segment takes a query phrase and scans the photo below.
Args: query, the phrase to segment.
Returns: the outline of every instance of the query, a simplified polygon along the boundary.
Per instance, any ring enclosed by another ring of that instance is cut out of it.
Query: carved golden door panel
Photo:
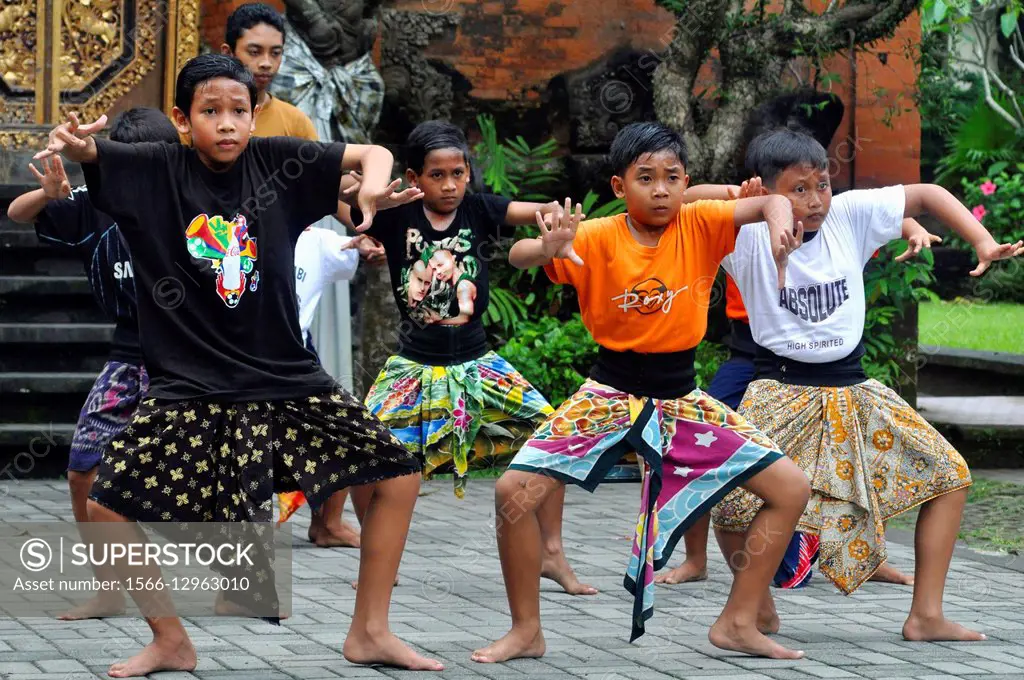
[[[0,0],[0,148],[37,147],[52,126],[65,119],[69,112],[75,112],[84,120],[92,120],[104,113],[134,105],[156,106],[169,112],[173,102],[174,77],[183,63],[199,52],[199,0]]]

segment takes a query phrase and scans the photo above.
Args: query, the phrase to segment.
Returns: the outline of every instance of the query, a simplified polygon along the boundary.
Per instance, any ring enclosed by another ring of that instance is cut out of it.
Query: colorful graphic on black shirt
[[[233,308],[238,305],[246,288],[247,276],[252,273],[257,255],[256,240],[249,237],[245,218],[239,214],[229,222],[219,215],[211,217],[202,213],[193,219],[186,231],[187,245],[190,254],[195,258],[209,260],[212,270],[216,272],[216,292],[229,308]],[[250,288],[254,293],[258,286],[258,271],[251,281]]]
[[[410,228],[406,235],[406,264],[402,267],[400,293],[408,314],[413,319],[427,324],[462,325],[468,323],[474,313],[477,290],[476,280],[479,272],[479,263],[471,253],[473,235],[471,229],[461,229],[456,235],[437,241],[427,241],[418,229]]]

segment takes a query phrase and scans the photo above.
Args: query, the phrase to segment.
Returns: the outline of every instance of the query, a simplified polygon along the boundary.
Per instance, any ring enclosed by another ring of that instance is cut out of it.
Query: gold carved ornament
[[[173,96],[174,78],[184,63],[199,52],[199,0],[0,0],[0,41],[4,46],[0,62],[0,71],[8,88],[23,92],[35,89],[36,103],[0,100],[0,125],[33,126],[36,130],[0,130],[0,147],[37,147],[46,143],[48,128],[74,112],[83,120],[93,120],[105,113],[121,98],[133,90],[158,63],[158,42],[162,31],[167,31],[163,59],[165,66],[164,108],[169,112]],[[47,96],[41,69],[37,68],[48,28],[53,38],[48,52],[59,81],[52,93],[51,116],[41,116],[40,98]],[[123,56],[131,56],[115,75],[104,82],[99,77]],[[124,22],[126,2],[134,2],[135,26],[126,28]],[[43,21],[46,6],[59,13],[59,23]],[[16,50],[6,49],[13,44]]]

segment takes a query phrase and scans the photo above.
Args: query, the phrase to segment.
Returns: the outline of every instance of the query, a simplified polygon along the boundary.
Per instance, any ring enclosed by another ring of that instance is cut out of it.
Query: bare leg
[[[592,595],[598,592],[593,586],[581,583],[566,559],[562,537],[562,521],[566,487],[563,485],[550,494],[537,508],[537,514],[542,542],[542,562],[541,577],[551,579],[557,583],[568,593],[574,595]]]
[[[117,678],[145,676],[159,671],[192,671],[197,665],[196,652],[179,618],[175,616],[151,617],[145,619],[153,634],[153,641],[140,652],[126,661],[113,664],[108,671],[109,676]],[[88,511],[91,522],[135,524],[126,518],[94,502],[88,501]],[[131,567],[131,577],[151,578],[155,580],[161,578],[159,566]],[[133,589],[130,593],[145,614],[147,610],[143,591]],[[129,576],[119,568],[117,573],[123,577]]]
[[[745,547],[746,535],[742,533],[720,531],[716,530],[715,534],[722,553],[735,578],[740,566],[746,566],[748,558]],[[765,588],[758,610],[757,619],[757,627],[760,632],[767,635],[777,633],[780,627],[780,622],[771,593],[770,588]]]
[[[803,472],[789,458],[782,458],[743,484],[747,489],[764,499],[764,503],[745,535],[743,551],[732,556],[730,566],[734,571],[734,579],[729,598],[720,616],[710,629],[709,640],[715,646],[723,649],[772,658],[793,659],[803,658],[803,652],[788,649],[766,637],[758,628],[758,615],[765,602],[765,594],[787,547],[795,526],[806,507],[810,492],[809,482]]]
[[[968,629],[945,618],[942,607],[944,587],[962,517],[963,510],[968,493],[966,488],[931,499],[921,507],[915,533],[915,584],[910,614],[903,627],[904,639],[918,641],[978,641],[987,639],[985,635]]]
[[[901,585],[914,585],[914,576],[903,573],[885,561],[868,580],[873,581]]]
[[[353,504],[356,515],[361,527],[364,526],[364,520],[366,513],[374,494],[374,485],[366,485],[351,488]],[[353,589],[358,589],[358,580],[350,582]],[[399,578],[396,573],[394,581],[395,586],[399,585]]]
[[[901,585],[914,585],[915,581],[915,576],[903,573],[885,561],[868,580],[873,581]]]
[[[343,648],[343,654],[348,661],[359,664],[380,664],[413,670],[441,671],[444,667],[440,662],[419,655],[393,635],[389,628],[388,614],[394,581],[405,545],[409,527],[420,484],[419,473],[386,480],[376,484],[364,518],[365,531],[360,551],[359,588],[357,592],[353,618]]]
[[[360,544],[360,532],[342,519],[343,509],[348,496],[348,489],[343,489],[330,496],[319,510],[313,510],[311,522],[308,534],[309,540],[319,547],[331,548],[336,547],[349,547],[358,548]]]
[[[484,648],[474,651],[471,658],[480,663],[499,663],[515,658],[534,658],[542,656],[546,649],[540,622],[540,601],[539,588],[542,545],[537,509],[549,495],[553,494],[563,483],[543,475],[515,470],[507,470],[496,485],[496,531],[503,576],[512,616],[512,628],[504,637]]]
[[[124,595],[120,590],[112,591],[104,590],[87,601],[58,616],[59,620],[69,621],[116,616],[124,613],[125,609]],[[68,470],[68,479],[74,518],[79,525],[89,521],[88,500],[91,489],[98,472],[98,466],[86,472]],[[116,572],[108,566],[94,568],[96,579],[101,582],[113,582],[118,580]]]
[[[707,580],[707,545],[710,522],[710,515],[705,515],[692,525],[684,534],[685,552],[685,560],[679,567],[656,575],[655,583],[675,584]]]

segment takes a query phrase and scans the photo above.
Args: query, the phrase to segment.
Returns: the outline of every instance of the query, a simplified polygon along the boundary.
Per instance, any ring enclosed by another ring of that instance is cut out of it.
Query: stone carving
[[[359,0],[286,0],[286,18],[322,66],[328,69],[345,65],[370,52],[376,37],[376,22],[373,17],[380,0],[363,1]]]
[[[384,80],[387,105],[396,109],[413,125],[428,119],[451,119],[454,97],[452,78],[431,64],[423,54],[423,50],[433,41],[453,32],[459,22],[460,16],[454,13],[422,13],[391,10],[382,10],[380,14],[382,27],[381,70]]]

